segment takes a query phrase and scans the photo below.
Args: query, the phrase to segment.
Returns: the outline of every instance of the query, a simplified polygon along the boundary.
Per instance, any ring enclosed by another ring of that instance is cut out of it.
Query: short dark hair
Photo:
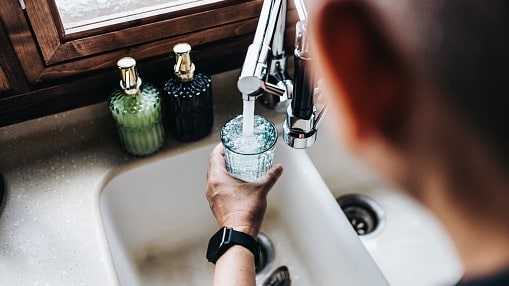
[[[441,34],[439,42],[427,47],[423,38],[420,44],[424,50],[421,55],[425,56],[428,63],[427,76],[437,84],[446,103],[468,121],[468,125],[475,129],[485,138],[487,143],[493,146],[505,165],[509,167],[509,1],[499,0],[447,0],[433,6],[429,20],[434,21],[435,31]]]

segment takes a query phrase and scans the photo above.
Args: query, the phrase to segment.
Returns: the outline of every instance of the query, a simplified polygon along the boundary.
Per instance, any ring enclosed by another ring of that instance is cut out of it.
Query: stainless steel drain
[[[263,284],[262,286],[290,286],[291,284],[291,280],[289,271],[287,266],[281,266],[275,270],[274,271],[266,280]]]
[[[375,235],[381,231],[385,223],[385,216],[382,208],[375,200],[368,196],[359,194],[350,194],[344,196],[338,197],[337,201],[354,229],[359,236]]]
[[[265,272],[267,272],[263,270],[269,270],[271,269],[271,265],[273,262],[275,258],[275,254],[274,247],[271,241],[268,237],[268,236],[262,233],[259,233],[257,238],[260,248],[260,260],[259,265],[256,269],[256,274],[261,274],[259,273]]]

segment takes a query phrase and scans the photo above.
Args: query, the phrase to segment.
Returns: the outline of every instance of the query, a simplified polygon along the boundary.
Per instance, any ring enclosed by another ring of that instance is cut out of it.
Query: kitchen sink
[[[119,284],[124,285],[211,285],[214,266],[206,261],[205,256],[208,239],[218,228],[204,196],[208,155],[214,146],[207,146],[173,156],[158,155],[143,164],[127,166],[113,172],[104,183],[100,196],[100,209],[106,235]],[[288,268],[293,285],[388,285],[384,276],[360,239],[354,231],[329,189],[305,151],[292,149],[278,142],[274,161],[284,164],[285,172],[269,195],[267,212],[262,231],[270,241],[274,251],[270,262],[257,276],[257,284],[261,285],[275,269],[284,266]]]
[[[391,285],[396,286],[405,286],[454,285],[460,278],[463,272],[462,265],[449,238],[437,220],[424,208],[401,192],[393,189],[385,184],[371,172],[340,147],[328,132],[330,128],[325,121],[316,142],[307,152],[310,158],[328,187],[336,198],[344,198],[350,195],[359,195],[375,203],[375,212],[380,216],[377,228],[371,233],[360,236],[363,243]]]

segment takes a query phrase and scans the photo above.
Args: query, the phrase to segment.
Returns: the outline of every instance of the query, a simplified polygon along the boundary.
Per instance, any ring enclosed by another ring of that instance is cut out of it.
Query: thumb
[[[262,186],[264,191],[268,193],[277,181],[282,174],[283,172],[283,167],[280,163],[271,169],[263,176],[258,180],[258,183]]]

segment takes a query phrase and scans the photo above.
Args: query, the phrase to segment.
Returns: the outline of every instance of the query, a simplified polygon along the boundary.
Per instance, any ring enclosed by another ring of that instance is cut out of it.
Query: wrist
[[[206,257],[209,262],[216,263],[218,259],[224,255],[229,249],[235,246],[241,246],[247,250],[250,251],[255,262],[255,266],[257,266],[259,262],[260,249],[256,239],[249,234],[243,231],[249,231],[251,233],[250,228],[242,228],[243,232],[230,227],[223,227],[215,233],[210,239],[208,244]]]
[[[245,233],[249,235],[255,239],[256,241],[259,231],[258,229],[250,226],[231,226],[234,230]]]
[[[248,261],[255,265],[255,259],[253,253],[248,249],[243,246],[239,245],[234,245],[228,249],[217,261],[216,264],[222,261],[232,259],[232,257],[236,257],[245,261]]]

